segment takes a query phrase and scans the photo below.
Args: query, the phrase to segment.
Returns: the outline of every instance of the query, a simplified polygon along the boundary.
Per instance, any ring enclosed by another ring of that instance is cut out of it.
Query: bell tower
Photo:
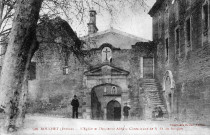
[[[98,29],[96,25],[96,14],[97,14],[95,10],[90,10],[89,13],[90,19],[88,25],[87,23],[88,27],[88,34],[92,34],[97,32],[98,30]]]

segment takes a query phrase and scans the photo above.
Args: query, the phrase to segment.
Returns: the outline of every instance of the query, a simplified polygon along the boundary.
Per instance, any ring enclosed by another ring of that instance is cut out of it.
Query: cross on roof
[[[106,53],[106,61],[108,61],[107,56],[107,55],[110,51],[107,50],[107,47],[105,51],[102,51]]]

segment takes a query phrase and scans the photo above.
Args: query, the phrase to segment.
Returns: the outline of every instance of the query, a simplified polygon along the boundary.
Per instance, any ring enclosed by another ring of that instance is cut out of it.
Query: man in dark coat
[[[130,107],[127,106],[127,103],[125,103],[125,105],[123,109],[124,116],[124,120],[128,120],[129,113]]]
[[[72,113],[72,118],[75,118],[75,114],[77,119],[78,117],[78,112],[79,102],[76,95],[74,95],[74,98],[71,102],[73,114]]]

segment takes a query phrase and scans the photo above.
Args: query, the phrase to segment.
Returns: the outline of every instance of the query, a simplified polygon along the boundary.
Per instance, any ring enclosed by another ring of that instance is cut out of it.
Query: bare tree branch
[[[133,11],[136,12],[141,9],[146,9],[149,7],[145,4],[147,0],[116,0],[118,1],[112,0],[44,0],[41,11],[40,16],[47,14],[49,18],[55,18],[58,16],[60,16],[69,22],[71,26],[74,26],[75,30],[81,29],[86,30],[88,14],[90,9],[94,8],[99,10],[98,13],[100,13],[100,11],[108,11],[111,16],[111,21],[110,25],[111,25],[115,22],[119,12],[123,12],[123,10],[126,6],[130,6]],[[8,35],[10,30],[11,24],[10,24],[13,17],[14,9],[16,1],[17,0],[0,0],[0,36],[6,36]]]

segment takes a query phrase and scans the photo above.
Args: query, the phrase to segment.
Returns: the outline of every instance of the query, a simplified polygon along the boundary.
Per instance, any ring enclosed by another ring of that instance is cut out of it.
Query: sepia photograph
[[[0,135],[209,135],[210,131],[210,0],[0,0]]]

